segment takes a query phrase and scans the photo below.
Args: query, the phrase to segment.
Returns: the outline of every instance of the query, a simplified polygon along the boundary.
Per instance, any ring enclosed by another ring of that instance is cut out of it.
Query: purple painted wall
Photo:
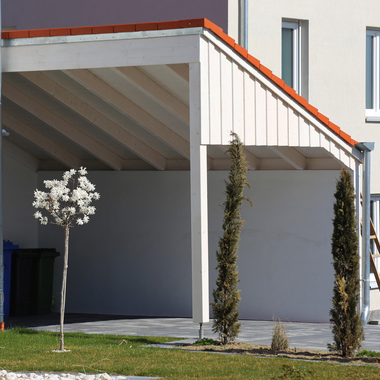
[[[35,0],[31,1],[19,0],[2,0],[2,22],[3,28],[22,29],[34,29],[60,27],[88,26],[145,22],[164,21],[197,18],[207,18],[227,31],[228,5],[228,0],[119,0]]]

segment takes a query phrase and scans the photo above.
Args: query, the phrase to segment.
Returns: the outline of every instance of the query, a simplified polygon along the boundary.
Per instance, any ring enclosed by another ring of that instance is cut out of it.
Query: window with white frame
[[[286,84],[295,89],[297,93],[307,98],[308,76],[308,25],[307,21],[294,21],[284,20],[282,23],[282,78]]]
[[[380,31],[372,30],[367,30],[366,37],[366,119],[369,121],[380,121],[380,75],[379,77],[380,69],[380,65],[379,58],[380,52],[379,48],[380,44]]]

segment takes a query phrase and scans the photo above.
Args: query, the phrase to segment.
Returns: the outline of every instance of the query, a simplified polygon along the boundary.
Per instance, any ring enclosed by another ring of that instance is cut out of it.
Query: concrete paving
[[[64,330],[68,332],[76,332],[123,335],[168,336],[174,339],[183,338],[194,340],[199,337],[199,325],[195,324],[188,318],[132,318],[116,316],[109,316],[73,315],[67,314]],[[325,323],[307,323],[283,322],[289,338],[290,347],[300,349],[327,350],[327,344],[332,342],[331,324]],[[264,345],[270,345],[273,332],[273,321],[263,321],[241,320],[242,328],[236,341]],[[58,315],[51,317],[16,318],[6,321],[6,327],[19,325],[32,327],[39,330],[59,332]],[[365,330],[365,338],[362,348],[380,352],[380,325],[366,325]],[[217,339],[217,335],[212,332],[212,322],[203,325],[204,337]]]

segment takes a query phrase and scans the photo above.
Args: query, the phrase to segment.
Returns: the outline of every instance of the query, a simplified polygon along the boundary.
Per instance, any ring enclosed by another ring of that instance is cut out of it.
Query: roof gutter
[[[362,323],[364,325],[368,324],[370,304],[370,166],[371,162],[370,157],[370,152],[374,150],[374,142],[368,142],[366,143],[359,143],[354,146],[364,153],[363,168],[363,175],[362,188],[363,202],[362,234],[363,242],[362,246],[363,268],[363,301],[361,317]]]

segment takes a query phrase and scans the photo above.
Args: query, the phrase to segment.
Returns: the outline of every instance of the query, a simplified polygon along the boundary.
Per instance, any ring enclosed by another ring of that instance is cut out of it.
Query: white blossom
[[[62,180],[44,180],[45,187],[51,191],[44,192],[37,189],[34,193],[33,207],[47,211],[53,218],[52,223],[60,225],[64,227],[71,226],[75,223],[79,225],[85,224],[89,222],[89,215],[94,215],[96,210],[95,207],[90,205],[92,201],[100,199],[100,194],[94,191],[95,187],[85,176],[87,172],[86,168],[80,167],[77,171],[74,169],[64,172]],[[33,216],[40,221],[40,223],[46,225],[48,222],[48,217],[43,215],[41,211],[36,211]]]
[[[42,213],[40,211],[36,211],[38,212],[35,212],[34,216],[37,220],[38,219],[42,218]]]
[[[82,167],[80,167],[79,171],[78,169],[79,174],[83,176],[87,174],[87,172],[86,168]]]

